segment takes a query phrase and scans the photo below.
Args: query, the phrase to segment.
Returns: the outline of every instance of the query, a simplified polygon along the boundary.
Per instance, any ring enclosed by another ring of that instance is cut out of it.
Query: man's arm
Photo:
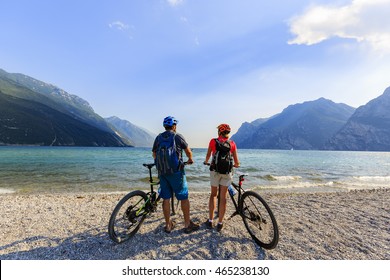
[[[186,146],[188,147],[184,149],[186,156],[188,157],[187,164],[192,164],[193,162],[192,156],[192,152],[189,146]]]

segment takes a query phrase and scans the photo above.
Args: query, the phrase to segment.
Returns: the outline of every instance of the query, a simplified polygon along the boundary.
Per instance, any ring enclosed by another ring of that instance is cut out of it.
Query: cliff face
[[[390,151],[390,87],[384,91],[382,95],[372,100],[365,105],[358,108],[345,125],[336,135],[329,140],[325,147],[326,149],[339,150],[373,151]]]

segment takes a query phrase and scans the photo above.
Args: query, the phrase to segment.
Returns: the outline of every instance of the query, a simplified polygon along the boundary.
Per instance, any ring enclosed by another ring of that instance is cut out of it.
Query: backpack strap
[[[229,144],[230,148],[229,152],[231,153],[231,140],[229,139],[225,140],[227,141],[222,142],[217,139],[219,138],[214,138],[215,142],[216,152],[218,149],[218,144],[222,144],[227,143]]]

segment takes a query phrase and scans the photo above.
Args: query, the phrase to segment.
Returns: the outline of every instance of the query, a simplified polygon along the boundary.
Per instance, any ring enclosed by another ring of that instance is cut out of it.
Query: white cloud
[[[200,45],[199,38],[196,36],[194,39],[195,44],[198,46]]]
[[[130,26],[124,23],[119,21],[116,21],[109,24],[110,29],[111,28],[115,28],[121,31],[126,30],[130,28]]]
[[[348,5],[340,7],[330,6],[312,6],[303,14],[290,20],[290,30],[296,37],[288,42],[290,44],[303,44],[310,45],[319,43],[330,38],[335,37],[354,39],[359,42],[367,43],[375,50],[385,52],[390,52],[390,18],[389,14],[390,8],[390,0],[354,0]]]
[[[168,4],[172,6],[177,6],[183,3],[183,0],[167,0]]]

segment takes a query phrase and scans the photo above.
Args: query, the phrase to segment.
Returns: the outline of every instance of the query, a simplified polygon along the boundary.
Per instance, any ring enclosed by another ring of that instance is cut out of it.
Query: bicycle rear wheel
[[[109,221],[108,230],[109,235],[112,240],[117,243],[121,243],[127,240],[133,236],[139,229],[143,222],[146,216],[149,212],[148,207],[146,207],[146,203],[149,197],[142,191],[137,190],[129,193],[120,200],[114,209]]]
[[[246,191],[242,196],[239,207],[246,228],[254,241],[260,246],[266,249],[271,249],[275,248],[277,244],[279,239],[279,235],[277,223],[275,218],[270,208],[262,197],[258,193],[251,191]]]

